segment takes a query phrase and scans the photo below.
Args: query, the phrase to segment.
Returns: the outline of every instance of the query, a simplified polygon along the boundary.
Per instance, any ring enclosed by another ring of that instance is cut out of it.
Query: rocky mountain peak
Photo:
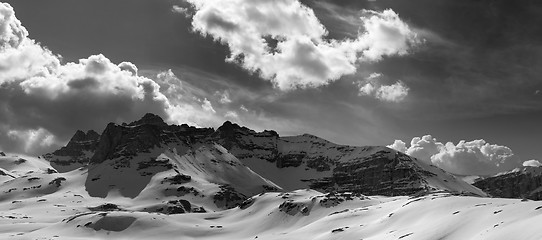
[[[192,135],[191,129],[187,129],[181,126],[171,125],[166,124],[160,116],[149,113],[139,120],[128,124],[119,125],[114,123],[108,124],[101,137],[95,153],[90,162],[92,164],[98,164],[108,159],[112,159],[120,157],[128,157],[137,155],[138,153],[147,152],[153,148],[172,143],[179,144],[183,144],[187,141],[188,135]]]
[[[227,121],[215,131],[223,135],[232,135],[236,133],[251,134],[261,134],[278,137],[279,136],[277,132],[272,130],[264,130],[263,132],[259,133],[249,128],[242,126],[239,125],[235,123],[229,122],[231,121]]]
[[[98,141],[100,137],[100,135],[96,132],[94,130],[90,130],[86,133],[80,130],[78,130],[70,140],[67,145],[67,147],[73,147],[85,145],[92,145],[91,141],[92,142]],[[87,143],[89,144],[84,144]]]
[[[83,154],[83,151],[94,151],[97,145],[100,138],[99,134],[92,130],[87,131],[87,134],[79,129],[70,140],[66,146],[52,153],[59,156],[78,156]]]
[[[6,154],[4,152],[0,152],[0,156],[6,156]]]
[[[509,198],[525,198],[533,200],[542,200],[542,182],[542,167],[524,167],[509,172],[503,173],[487,178],[477,180],[473,185],[488,193],[494,197]]]
[[[236,131],[248,132],[253,131],[245,127],[241,127],[241,126],[235,123],[229,122],[231,121],[225,121],[222,126],[220,126],[217,130],[217,132],[228,135],[232,134]]]
[[[80,130],[78,130],[73,136],[70,140],[67,145],[58,150],[57,150],[52,153],[45,154],[44,158],[51,162],[51,165],[61,172],[71,171],[87,164],[88,164],[90,158],[96,149],[97,146],[100,139],[100,135],[96,132],[92,130],[87,131],[86,133]]]
[[[443,171],[385,147],[356,147],[335,144],[324,139],[308,134],[296,136],[281,137],[274,131],[257,132],[246,127],[227,121],[217,129],[191,127],[185,124],[179,126],[166,124],[160,116],[153,114],[146,114],[143,118],[129,124],[109,123],[100,137],[86,163],[94,166],[102,165],[114,172],[118,169],[135,167],[135,171],[144,171],[143,175],[153,173],[143,169],[154,166],[161,171],[166,169],[161,162],[154,160],[165,151],[174,151],[179,157],[205,145],[216,144],[255,172],[284,188],[290,190],[308,187],[324,191],[353,192],[386,195],[406,195],[424,192],[444,191],[461,193],[465,192],[477,195],[484,194],[471,186],[454,178]],[[73,138],[73,143],[87,143],[89,138],[96,139],[96,133],[78,131]],[[98,175],[102,173],[92,172]]]
[[[146,113],[141,119],[128,124],[128,126],[134,126],[146,124],[160,126],[166,127],[168,126],[161,117],[155,114],[151,113]]]

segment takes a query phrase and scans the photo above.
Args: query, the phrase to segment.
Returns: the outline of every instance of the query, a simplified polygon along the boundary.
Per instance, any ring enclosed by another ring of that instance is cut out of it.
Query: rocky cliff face
[[[222,145],[249,167],[264,177],[278,184],[287,190],[293,190],[307,187],[326,192],[334,191],[341,192],[350,192],[391,196],[443,191],[461,194],[484,196],[485,193],[436,167],[425,163],[401,153],[385,147],[373,146],[358,147],[338,145],[309,134],[289,137],[281,137],[274,131],[257,132],[226,121],[210,138]]]
[[[167,197],[177,196],[193,204],[196,208],[203,207],[207,209],[221,209],[234,207],[249,196],[267,191],[279,190],[279,187],[250,170],[224,148],[209,139],[215,131],[210,128],[197,128],[184,125],[168,125],[158,116],[151,114],[146,114],[141,120],[126,124],[118,124],[110,123],[103,132],[96,150],[89,163],[88,175],[85,185],[88,194],[95,197],[105,197],[113,191],[117,192],[126,197],[135,198],[146,195],[146,189],[152,188]],[[212,206],[204,205],[212,201]],[[157,183],[157,179],[165,179]]]
[[[507,173],[475,181],[474,185],[494,197],[509,198],[524,198],[534,200],[542,200],[542,167],[525,167],[520,169],[516,169]]]
[[[179,173],[198,178],[216,185],[216,195],[226,189],[232,193],[227,196],[248,196],[260,192],[279,189],[292,190],[303,188],[310,188],[330,192],[350,192],[391,196],[443,191],[466,194],[483,195],[481,191],[433,166],[425,164],[413,158],[385,147],[373,146],[358,147],[338,145],[309,134],[289,137],[281,137],[274,131],[257,132],[230,122],[226,122],[216,130],[209,128],[197,128],[186,125],[168,125],[157,115],[147,114],[141,119],[131,123],[116,124],[110,123],[98,139],[90,142],[88,134],[83,135],[78,132],[71,143],[66,146],[67,150],[58,150],[62,152],[70,152],[75,146],[93,152],[87,161],[90,165],[86,185],[87,189],[92,196],[104,197],[112,190],[117,189],[123,196],[136,197],[150,184],[153,177],[166,172]],[[190,188],[183,185],[182,192]],[[232,207],[227,203],[219,203],[225,206]],[[91,134],[93,140],[98,134]]]
[[[113,123],[108,124],[101,137],[95,153],[91,159],[90,163],[97,164],[109,159],[124,157],[132,157],[140,153],[148,152],[154,148],[159,148],[163,146],[174,145],[180,152],[178,153],[183,153],[192,146],[202,142],[204,138],[215,131],[211,128],[200,128],[190,127],[184,124],[180,126],[166,124],[161,117],[153,114],[146,114],[143,118],[137,121],[127,124],[118,125]]]
[[[85,133],[85,132],[78,130],[74,135],[65,147],[53,152],[54,153],[45,154],[44,158],[51,162],[51,165],[60,172],[65,172],[73,170],[88,164],[90,159],[94,153],[99,142],[100,136],[96,131],[90,130]]]

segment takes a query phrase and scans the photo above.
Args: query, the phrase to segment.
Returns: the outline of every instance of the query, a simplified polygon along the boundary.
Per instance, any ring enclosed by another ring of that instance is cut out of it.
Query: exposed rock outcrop
[[[97,132],[90,130],[85,133],[85,132],[78,130],[71,139],[66,146],[62,147],[62,148],[51,153],[46,154],[43,156],[46,160],[50,161],[52,166],[60,172],[65,172],[73,170],[88,164],[90,159],[94,153],[99,142],[100,136]]]
[[[494,197],[509,198],[524,198],[534,200],[542,200],[542,167],[522,167],[524,168],[514,170],[510,172],[475,181],[474,185]]]
[[[167,195],[183,196],[188,194],[199,195],[200,189],[188,186],[178,186],[172,189],[172,185],[191,184],[191,176],[197,176],[200,182],[207,181],[212,185],[216,185],[217,194],[215,200],[219,208],[230,208],[247,199],[244,194],[255,194],[266,191],[279,189],[276,185],[260,177],[245,166],[224,148],[212,141],[211,136],[216,131],[211,128],[197,128],[186,125],[168,125],[158,115],[147,114],[141,119],[131,123],[118,124],[110,123],[101,135],[99,143],[93,156],[90,161],[88,176],[85,186],[91,196],[100,197],[105,197],[111,190],[116,189],[124,196],[133,198],[138,196],[150,182],[153,176],[162,172],[176,173],[171,177],[167,177],[161,183],[169,189],[163,191]],[[239,195],[229,193],[239,192]],[[231,186],[226,189],[223,185]]]
[[[384,195],[391,196],[416,194],[422,192],[446,191],[460,194],[485,195],[483,192],[436,167],[428,165],[416,159],[386,147],[373,146],[355,147],[335,144],[310,134],[288,137],[281,137],[274,131],[257,132],[230,122],[226,122],[213,134],[212,139],[226,147],[229,151],[254,170],[287,190],[293,190],[307,187],[326,192],[334,191]],[[269,168],[288,169],[283,171],[270,171]]]
[[[292,190],[308,187],[326,192],[352,192],[360,194],[377,194],[391,196],[443,191],[463,194],[484,195],[480,190],[465,183],[440,169],[385,147],[373,146],[358,147],[339,145],[309,134],[287,137],[281,137],[274,131],[257,132],[228,121],[216,130],[209,128],[198,128],[185,125],[169,125],[159,116],[147,113],[142,119],[129,123],[118,124],[110,123],[101,135],[78,132],[66,147],[58,152],[78,154],[74,149],[82,149],[94,153],[89,159],[90,168],[86,186],[91,196],[105,197],[111,189],[118,189],[123,196],[136,197],[147,185],[152,177],[160,172],[169,171],[191,171],[195,174],[202,175],[206,180],[221,186],[215,202],[226,207],[230,207],[244,201],[246,197],[262,191]],[[259,184],[253,186],[238,177],[239,174],[246,176]],[[168,190],[168,194],[179,195],[188,194],[192,192]],[[223,172],[219,177],[213,176],[213,171]],[[221,204],[221,197],[228,200]],[[231,189],[222,187],[231,185]],[[228,194],[236,192],[241,194]]]

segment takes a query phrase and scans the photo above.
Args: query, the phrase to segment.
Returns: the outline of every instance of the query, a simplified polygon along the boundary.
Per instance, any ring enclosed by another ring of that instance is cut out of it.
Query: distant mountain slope
[[[483,179],[478,180],[474,182],[474,186],[478,187],[487,193],[495,197],[508,198],[524,198],[534,200],[542,200],[542,167],[522,167],[524,168],[519,168],[512,171]]]
[[[357,147],[338,145],[312,135],[307,134],[289,137],[281,137],[274,131],[257,132],[230,122],[226,122],[213,133],[212,139],[226,147],[233,154],[253,170],[262,176],[276,183],[288,191],[303,188],[311,188],[323,191],[357,192],[369,195],[383,195],[392,196],[444,191],[468,195],[487,196],[484,192],[434,166],[426,164],[416,159],[386,147],[374,146]]]

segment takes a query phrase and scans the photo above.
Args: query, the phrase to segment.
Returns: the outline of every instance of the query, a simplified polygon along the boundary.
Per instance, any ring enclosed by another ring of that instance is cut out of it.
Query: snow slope
[[[101,200],[78,194],[76,189],[66,186],[59,191],[48,195],[24,198],[15,203],[4,201],[0,205],[2,213],[0,220],[0,238],[5,239],[219,239],[392,239],[415,239],[419,240],[452,239],[542,239],[542,234],[539,230],[539,223],[542,219],[542,203],[534,201],[456,196],[448,194],[435,194],[419,197],[397,197],[337,195],[326,195],[313,190],[302,190],[286,193],[266,193],[254,197],[241,207],[218,212],[173,214],[152,213],[130,209],[129,203],[134,202],[118,197],[107,198],[108,202],[115,202],[127,210],[91,210],[88,206],[97,206]]]
[[[280,137],[273,131],[258,133],[245,128],[237,129],[230,123],[229,129],[201,129],[185,126],[167,125],[156,115],[146,115],[143,119],[129,124],[110,124],[95,144],[82,140],[67,151],[82,161],[59,172],[46,159],[23,156],[0,156],[0,239],[327,239],[542,239],[538,226],[542,218],[542,202],[480,197],[486,194],[443,170],[385,147],[355,147],[338,145],[311,135]],[[331,193],[305,189],[307,186],[335,191]],[[84,155],[85,151],[92,151],[94,156]],[[364,196],[364,192],[372,192],[374,196]]]

